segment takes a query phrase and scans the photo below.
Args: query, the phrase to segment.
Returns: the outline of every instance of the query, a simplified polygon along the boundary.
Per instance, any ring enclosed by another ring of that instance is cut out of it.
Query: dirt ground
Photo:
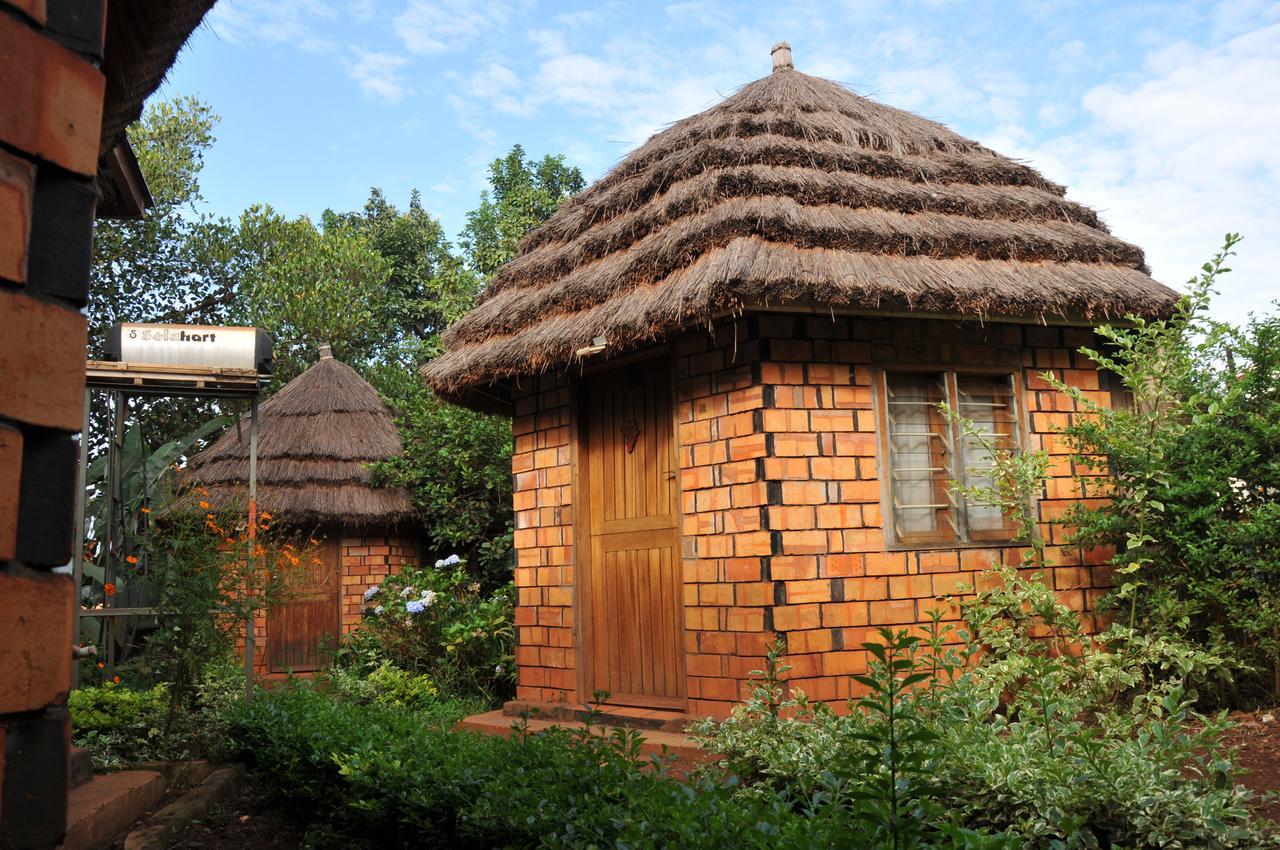
[[[1224,744],[1237,749],[1235,763],[1246,772],[1239,782],[1259,793],[1269,792],[1280,795],[1280,711],[1272,710],[1253,712],[1232,712],[1231,719],[1238,725],[1224,736]],[[1260,815],[1280,824],[1280,796],[1260,805],[1254,810]]]
[[[251,784],[244,784],[212,809],[204,820],[195,822],[175,838],[170,847],[175,849],[204,850],[296,850],[305,846],[305,829],[293,818],[273,807],[268,801],[268,795]]]

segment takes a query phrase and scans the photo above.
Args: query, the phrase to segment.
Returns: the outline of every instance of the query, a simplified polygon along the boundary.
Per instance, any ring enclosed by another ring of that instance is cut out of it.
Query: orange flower
[[[146,507],[142,507],[140,510],[143,514],[148,514],[152,512],[150,508]]]
[[[106,664],[102,662],[98,662],[97,664],[97,668],[100,669],[104,669]]]
[[[116,586],[112,583],[106,583],[104,586],[104,594],[107,596],[114,596],[116,593]]]
[[[201,509],[208,510],[212,507],[207,501],[200,501],[198,504]]]
[[[130,555],[125,558],[127,563],[134,565],[138,564],[138,559],[135,555]]]
[[[115,676],[114,678],[113,676],[113,683],[115,684],[119,684],[121,680],[119,676]]]

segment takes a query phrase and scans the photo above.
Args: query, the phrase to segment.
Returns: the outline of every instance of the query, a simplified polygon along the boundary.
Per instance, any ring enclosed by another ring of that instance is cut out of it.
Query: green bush
[[[135,689],[114,682],[72,690],[69,699],[74,744],[89,749],[98,769],[110,770],[152,760],[177,760],[222,755],[226,742],[230,714],[242,704],[244,694],[242,673],[236,665],[226,661],[209,664],[198,678],[190,708],[171,715],[172,699],[169,684],[159,684],[147,689]]]
[[[320,822],[343,847],[357,841],[372,846],[488,847],[757,848],[888,847],[873,836],[874,806],[850,797],[800,800],[783,796],[755,799],[738,797],[732,783],[708,780],[684,783],[667,776],[662,762],[640,758],[636,732],[572,732],[560,729],[505,738],[445,731],[421,721],[414,713],[357,705],[307,688],[267,695],[239,714],[234,736],[243,758],[292,804]],[[944,820],[928,826],[929,842],[913,845],[958,848],[1012,847],[1007,840],[956,827]]]
[[[337,661],[367,674],[375,673],[385,661],[405,672],[429,676],[441,690],[454,695],[481,695],[490,701],[509,693],[514,681],[514,587],[509,583],[488,595],[482,594],[480,584],[467,574],[465,561],[455,555],[437,562],[434,567],[409,568],[366,592],[366,609],[361,629],[340,654]]]
[[[1212,294],[1240,237],[1229,234],[1223,251],[1205,265],[1171,319],[1156,321],[1135,320],[1097,329],[1103,345],[1080,351],[1120,381],[1131,402],[1113,408],[1046,375],[1082,411],[1064,431],[1082,485],[1108,501],[1096,510],[1080,506],[1066,519],[1081,544],[1115,546],[1116,588],[1112,600],[1129,626],[1149,634],[1182,633],[1202,646],[1232,658],[1235,686],[1212,695],[1218,703],[1253,704],[1280,696],[1280,316],[1252,318],[1242,328],[1211,319]],[[1106,475],[1106,491],[1098,490],[1099,474]]]
[[[866,644],[876,660],[868,677],[855,677],[871,690],[846,717],[795,694],[783,700],[780,660],[775,653],[753,698],[724,723],[706,722],[694,731],[708,748],[723,754],[744,799],[768,799],[780,794],[812,799],[822,795],[890,800],[902,835],[912,839],[920,814],[946,810],[963,827],[1005,834],[1025,848],[1250,848],[1279,845],[1250,816],[1251,793],[1235,784],[1235,770],[1217,742],[1226,718],[1195,715],[1193,685],[1221,673],[1221,660],[1170,638],[1150,638],[1120,627],[1093,638],[1081,633],[1077,619],[1040,581],[1006,570],[1001,584],[963,605],[966,622],[958,631],[934,621],[926,639],[884,631],[882,644]]]

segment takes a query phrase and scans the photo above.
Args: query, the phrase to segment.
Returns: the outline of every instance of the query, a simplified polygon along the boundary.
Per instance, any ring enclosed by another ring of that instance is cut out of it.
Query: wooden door
[[[290,568],[283,600],[269,607],[267,617],[267,648],[269,671],[273,673],[316,671],[323,666],[330,651],[334,648],[339,630],[340,541],[336,536],[325,539],[320,545],[314,563],[307,557],[297,568]]]
[[[586,538],[579,550],[579,603],[583,623],[580,641],[585,697],[607,690],[613,703],[681,709],[685,703],[682,585],[679,545],[679,512],[678,469],[668,360],[662,358],[602,373],[583,380],[579,401],[580,425],[579,492],[585,496],[585,519],[579,526]]]

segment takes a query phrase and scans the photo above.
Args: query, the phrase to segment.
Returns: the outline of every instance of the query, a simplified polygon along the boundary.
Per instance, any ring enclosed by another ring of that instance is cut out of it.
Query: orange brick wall
[[[1069,459],[1054,429],[1071,421],[1070,400],[1049,389],[1038,375],[1049,370],[1105,402],[1098,374],[1075,350],[1094,341],[1090,330],[884,318],[842,318],[760,314],[683,337],[673,342],[681,473],[688,693],[690,714],[724,715],[743,696],[771,641],[786,641],[791,683],[816,699],[842,701],[855,694],[849,674],[865,671],[866,653],[858,647],[880,627],[927,623],[929,611],[993,564],[1020,562],[1020,549],[997,546],[888,551],[881,510],[880,446],[873,381],[875,367],[925,364],[1006,365],[1022,378],[1024,427],[1030,448],[1047,447],[1055,460],[1039,509],[1044,520],[1058,517],[1077,495]],[[514,426],[519,605],[519,699],[577,701],[573,640],[571,382],[560,376],[544,376],[516,390]],[[1062,528],[1045,523],[1054,587],[1063,601],[1087,614],[1109,580],[1104,553],[1084,553],[1062,545]]]
[[[566,378],[550,374],[526,381],[514,390],[513,457],[516,562],[515,575],[518,596],[516,661],[518,666],[517,699],[553,702],[576,701],[577,688],[574,642],[572,461],[570,443],[570,394]]]
[[[340,546],[340,627],[342,636],[348,635],[359,626],[365,606],[363,596],[366,589],[378,584],[389,575],[401,572],[405,567],[417,565],[418,554],[417,538],[410,536],[399,536],[378,530],[343,534]],[[254,636],[254,664],[256,677],[270,677],[284,675],[270,673],[268,667],[267,642],[267,610],[260,610],[255,613]],[[242,637],[237,643],[237,654],[243,659],[244,645]]]

